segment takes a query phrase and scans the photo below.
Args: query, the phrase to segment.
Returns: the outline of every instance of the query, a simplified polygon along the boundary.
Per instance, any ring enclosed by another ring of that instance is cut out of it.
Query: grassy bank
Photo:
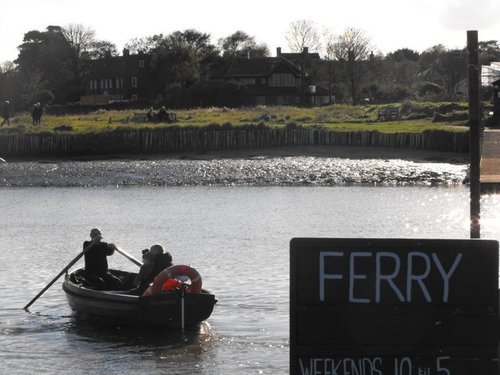
[[[337,105],[309,108],[282,106],[265,107],[261,106],[237,109],[219,108],[176,110],[177,120],[176,124],[136,122],[134,114],[142,111],[112,111],[100,110],[89,114],[57,116],[43,115],[42,125],[37,127],[32,126],[32,119],[28,113],[15,114],[11,119],[11,125],[0,128],[0,133],[21,134],[46,133],[94,133],[109,132],[118,129],[130,129],[173,127],[191,127],[218,126],[227,128],[253,126],[264,126],[272,128],[292,127],[319,128],[342,132],[363,131],[377,131],[383,133],[416,133],[428,130],[440,130],[454,132],[463,132],[467,130],[467,103],[426,103],[409,102],[390,105],[398,108],[399,116],[396,121],[384,122],[378,120],[379,111],[388,105],[365,105],[359,106]]]

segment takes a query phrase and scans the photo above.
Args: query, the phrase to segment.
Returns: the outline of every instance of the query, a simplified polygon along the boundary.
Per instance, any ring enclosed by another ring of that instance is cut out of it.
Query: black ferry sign
[[[494,374],[497,368],[498,316],[498,242],[489,240],[379,239],[353,239],[293,238],[290,245],[290,366],[292,374],[311,375],[431,375]]]

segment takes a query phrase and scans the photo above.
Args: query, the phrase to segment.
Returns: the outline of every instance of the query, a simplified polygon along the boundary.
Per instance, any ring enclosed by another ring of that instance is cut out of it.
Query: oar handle
[[[56,280],[65,273],[66,273],[68,269],[74,265],[88,250],[94,246],[95,242],[91,242],[90,244],[85,247],[83,251],[74,258],[56,277],[45,287],[24,307],[24,310],[27,310],[44,292],[54,284]]]
[[[130,260],[135,264],[140,267],[144,264],[138,260],[131,255],[129,254],[125,251],[117,247],[115,247],[115,250]]]

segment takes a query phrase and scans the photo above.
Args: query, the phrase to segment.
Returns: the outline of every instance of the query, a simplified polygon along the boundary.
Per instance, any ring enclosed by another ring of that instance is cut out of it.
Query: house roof
[[[292,61],[299,61],[304,58],[307,60],[311,59],[313,60],[318,59],[319,61],[320,57],[319,53],[308,53],[300,52],[298,53],[281,53],[280,56]]]
[[[93,60],[88,60],[87,63],[91,71],[97,70],[102,71],[103,69],[111,70],[115,70],[132,67],[131,68],[139,71],[139,61],[144,59],[146,68],[152,59],[151,55],[141,54],[132,54],[134,55],[116,56],[110,56],[97,59]]]
[[[292,74],[301,75],[301,70],[296,66],[287,60],[279,57],[260,57],[258,58],[253,58],[249,59],[245,58],[234,58],[222,75],[223,78],[253,77],[268,77],[279,67],[284,65]]]

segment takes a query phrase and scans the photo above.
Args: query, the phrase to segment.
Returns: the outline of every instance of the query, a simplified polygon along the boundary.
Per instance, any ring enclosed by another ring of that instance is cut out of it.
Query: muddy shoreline
[[[329,146],[305,146],[287,148],[231,151],[202,153],[111,155],[74,158],[26,158],[0,163],[0,187],[116,187],[139,186],[341,186],[356,185],[379,186],[455,186],[465,183],[467,172],[466,155],[462,154],[427,151],[378,148]]]
[[[291,147],[283,147],[216,151],[211,152],[139,154],[88,155],[65,157],[29,157],[31,156],[4,158],[5,162],[20,162],[24,161],[39,162],[86,161],[109,160],[159,160],[168,159],[191,160],[240,159],[294,157],[300,156],[324,158],[369,159],[392,159],[409,160],[419,162],[436,162],[456,164],[467,164],[469,159],[469,153],[444,152],[428,150],[393,148],[371,147],[341,146],[293,146]]]

